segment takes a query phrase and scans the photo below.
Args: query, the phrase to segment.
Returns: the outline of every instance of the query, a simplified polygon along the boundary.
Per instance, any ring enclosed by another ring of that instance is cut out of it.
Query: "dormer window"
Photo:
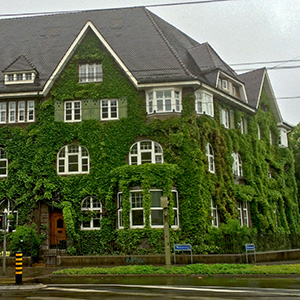
[[[36,73],[34,72],[15,72],[13,73],[5,73],[4,80],[5,78],[5,83],[6,85],[15,84],[27,84],[34,83],[34,81],[36,77]]]
[[[226,80],[222,80],[222,89],[228,90],[228,81]]]

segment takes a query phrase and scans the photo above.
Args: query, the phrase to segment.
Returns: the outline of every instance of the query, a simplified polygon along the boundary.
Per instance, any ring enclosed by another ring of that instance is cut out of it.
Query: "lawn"
[[[213,275],[214,274],[300,274],[300,264],[274,265],[260,265],[238,264],[214,264],[210,265],[206,264],[191,264],[193,265],[181,266],[171,266],[170,270],[165,267],[160,267],[148,265],[136,265],[102,268],[95,267],[79,268],[72,268],[60,270],[53,273],[55,275],[82,275],[105,274],[117,274],[121,275],[126,274],[182,274],[186,275],[201,274]]]

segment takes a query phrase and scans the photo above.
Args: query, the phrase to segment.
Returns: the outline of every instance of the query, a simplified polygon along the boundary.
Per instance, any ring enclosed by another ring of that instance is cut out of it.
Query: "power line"
[[[11,17],[32,16],[48,15],[57,14],[61,14],[72,13],[85,12],[97,10],[98,9],[92,9],[88,10],[68,10],[62,11],[64,10],[58,11],[52,11],[21,13],[16,13],[0,14],[0,18],[5,17]],[[238,0],[204,0],[202,1],[183,2],[171,3],[151,4],[141,6],[149,8],[153,7],[164,7],[173,6],[186,5],[203,4],[210,3],[240,1]],[[129,7],[118,7],[120,8],[119,9],[123,8],[131,8]],[[118,9],[119,8],[107,8],[108,9]]]
[[[252,62],[243,63],[239,63],[229,64],[231,66],[235,66],[252,65],[266,64],[281,63],[298,62],[300,62],[300,59],[292,59],[290,60],[282,60],[268,61]]]

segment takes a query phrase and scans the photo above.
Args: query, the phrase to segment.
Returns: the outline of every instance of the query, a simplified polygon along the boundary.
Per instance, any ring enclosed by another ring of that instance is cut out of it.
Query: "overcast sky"
[[[149,7],[150,10],[199,42],[209,42],[224,61],[229,64],[239,73],[247,71],[238,71],[244,69],[266,67],[271,68],[276,66],[278,69],[268,70],[272,86],[284,120],[289,123],[295,125],[300,123],[300,0],[245,0],[219,1],[214,2],[171,6]],[[33,0],[5,0],[5,5],[1,5],[0,16],[7,14],[82,10],[142,6],[180,2],[183,3],[194,2],[194,0],[105,0],[53,0],[49,1]],[[288,60],[299,60],[294,62],[266,63],[262,64],[237,66],[231,64],[278,61],[286,61]],[[289,99],[280,99],[287,96]]]

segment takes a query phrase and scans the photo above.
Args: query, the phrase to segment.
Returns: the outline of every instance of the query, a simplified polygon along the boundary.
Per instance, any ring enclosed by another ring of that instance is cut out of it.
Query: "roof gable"
[[[35,69],[32,63],[23,55],[21,55],[7,67],[3,70],[4,74],[6,72],[15,72],[28,71],[32,71]]]

